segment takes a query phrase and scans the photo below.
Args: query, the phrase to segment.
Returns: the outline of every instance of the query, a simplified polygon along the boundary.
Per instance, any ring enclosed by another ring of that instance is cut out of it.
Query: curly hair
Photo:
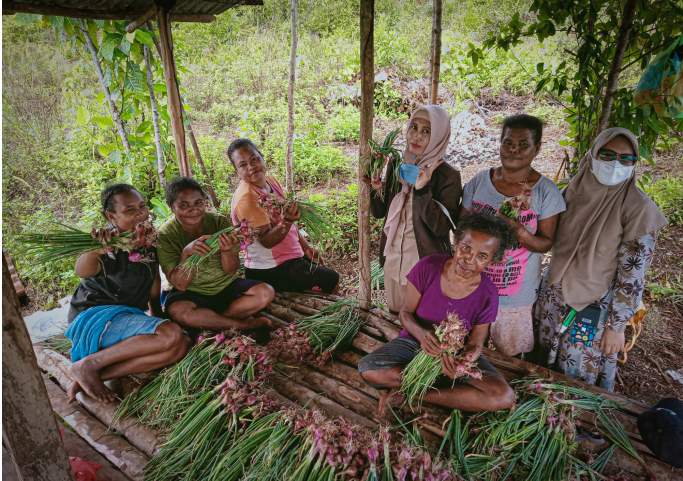
[[[503,140],[506,130],[512,128],[525,128],[532,132],[534,138],[534,142],[537,146],[541,142],[544,122],[537,117],[526,114],[518,114],[504,118],[501,131],[501,141]]]
[[[493,262],[498,262],[503,260],[506,250],[512,249],[517,241],[515,233],[512,227],[502,219],[490,214],[475,211],[460,218],[455,235],[456,243],[459,243],[463,238],[466,232],[471,231],[483,232],[491,237],[497,238],[499,242],[494,253]]]
[[[233,165],[236,169],[233,158],[233,155],[236,150],[243,147],[249,147],[263,157],[261,153],[258,149],[254,142],[247,138],[238,138],[231,143],[228,149],[227,153],[230,160]]]
[[[205,194],[200,184],[193,179],[188,177],[179,177],[173,179],[167,183],[165,194],[166,201],[169,206],[173,206],[174,202],[183,190],[192,190],[200,193],[203,195]]]
[[[115,213],[115,208],[116,202],[114,198],[116,194],[132,191],[138,192],[134,186],[123,183],[113,183],[106,185],[101,194],[101,203],[102,207],[101,214],[107,219],[105,212]]]

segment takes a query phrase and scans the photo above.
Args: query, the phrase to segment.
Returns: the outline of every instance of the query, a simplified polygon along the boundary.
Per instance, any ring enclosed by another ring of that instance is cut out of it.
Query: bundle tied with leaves
[[[329,214],[326,206],[293,198],[284,198],[264,193],[259,198],[259,206],[265,209],[269,216],[271,224],[283,229],[285,228],[285,224],[283,215],[290,204],[296,203],[301,213],[299,222],[306,230],[312,241],[318,245],[322,245],[334,237],[335,233],[332,225],[326,218]]]
[[[220,249],[219,236],[224,233],[236,236],[239,242],[239,246],[236,245],[232,250],[238,250],[246,251],[249,246],[253,244],[254,240],[258,237],[258,229],[250,226],[247,219],[243,219],[239,225],[228,227],[217,232],[208,239],[204,241],[211,249],[208,253],[203,255],[196,253],[189,256],[180,266],[183,271],[188,274],[194,269],[197,273],[199,266],[211,256],[217,253]]]
[[[499,210],[500,213],[514,220],[518,220],[519,213],[530,209],[532,202],[532,191],[528,184],[525,181],[522,185],[523,189],[521,193],[512,197],[506,197]]]
[[[372,188],[384,199],[384,191],[381,178],[388,160],[393,156],[394,162],[393,166],[395,170],[393,177],[392,185],[386,187],[391,191],[399,182],[398,170],[402,161],[402,154],[394,146],[401,129],[399,128],[389,132],[381,145],[372,139],[368,139],[371,149],[369,156],[370,162],[366,173],[370,179]]]
[[[481,373],[476,366],[476,362],[481,354],[480,350],[461,353],[468,331],[464,325],[464,321],[454,313],[449,313],[446,319],[442,321],[435,331],[436,336],[441,344],[442,353],[455,358],[457,366],[456,378],[467,376],[477,379],[481,379]],[[431,357],[421,350],[417,355],[404,369],[402,373],[402,383],[400,391],[406,394],[406,401],[411,407],[416,397],[418,400],[418,406],[421,406],[424,395],[433,385],[438,376],[442,373],[440,357]]]
[[[337,350],[343,350],[349,347],[362,326],[367,322],[355,313],[353,308],[348,306],[350,301],[340,301],[325,308],[315,315],[302,319],[296,323],[291,323],[287,329],[278,328],[276,332],[277,337],[269,343],[268,347],[282,357],[292,357],[297,360],[324,365],[331,357],[333,352]]]
[[[616,447],[623,447],[625,451],[635,453],[635,449],[612,412],[619,409],[619,404],[570,385],[552,383],[542,379],[514,381],[513,386],[517,394],[517,402],[513,410],[480,413],[464,421],[463,414],[456,410],[452,414],[440,452],[444,452],[452,461],[455,470],[470,479],[523,479],[532,481],[563,480],[577,481],[606,479],[602,473]],[[582,427],[578,418],[585,412],[594,413],[604,426],[604,433],[614,444],[595,458],[591,455],[585,456],[577,451],[576,432]]]
[[[137,412],[140,421],[161,430],[169,430],[178,422],[193,404],[207,392],[229,376],[242,382],[258,382],[265,378],[273,369],[266,351],[250,338],[231,330],[208,338],[200,337],[197,343],[182,360],[166,369],[155,379],[124,399],[116,413],[115,420]]]
[[[22,254],[34,255],[34,262],[38,264],[50,262],[99,250],[106,246],[129,253],[129,261],[134,262],[142,262],[150,260],[135,250],[149,248],[156,245],[157,231],[151,223],[145,221],[135,223],[132,230],[123,232],[111,237],[111,241],[100,241],[92,236],[91,232],[85,232],[60,223],[54,222],[58,228],[51,229],[46,233],[23,233],[16,236],[17,242],[23,246]],[[113,252],[107,252],[110,258],[114,258]]]

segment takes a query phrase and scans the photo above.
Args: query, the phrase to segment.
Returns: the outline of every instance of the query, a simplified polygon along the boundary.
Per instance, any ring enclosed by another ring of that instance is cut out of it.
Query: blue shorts
[[[111,346],[131,337],[138,335],[154,334],[157,328],[161,323],[170,321],[145,315],[135,314],[127,312],[122,312],[115,315],[107,324],[100,337],[99,348],[103,349]]]

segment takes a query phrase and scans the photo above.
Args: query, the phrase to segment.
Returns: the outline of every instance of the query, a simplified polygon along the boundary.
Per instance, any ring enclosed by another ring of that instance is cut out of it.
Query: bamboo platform
[[[285,404],[320,409],[333,418],[339,416],[349,421],[371,428],[378,426],[377,411],[381,392],[364,383],[357,371],[358,362],[364,355],[373,351],[399,335],[401,328],[395,316],[378,310],[365,311],[357,310],[358,314],[367,319],[367,323],[356,337],[350,350],[333,355],[334,361],[322,366],[287,361],[287,366],[271,374],[268,380],[274,391],[268,394]],[[485,349],[484,354],[508,382],[527,376],[541,377],[555,381],[566,382],[607,399],[621,403],[624,412],[614,413],[650,469],[660,481],[683,480],[683,470],[677,470],[655,458],[642,442],[637,425],[637,417],[651,406],[616,393],[607,391],[534,364],[504,355],[499,352]],[[277,295],[273,303],[263,314],[271,320],[274,328],[287,327],[292,322],[312,314],[342,298],[315,294],[282,293]],[[111,424],[142,456],[154,457],[163,438],[160,433],[137,423],[136,417],[130,417]],[[425,403],[422,409],[428,416],[419,420],[420,431],[428,444],[439,445],[445,433],[444,426],[452,411]],[[35,347],[39,365],[65,389],[70,381],[68,371],[69,361],[61,354],[39,347]],[[77,397],[86,410],[105,425],[110,424],[119,402],[98,403],[81,392]],[[646,469],[632,457],[618,448],[611,457],[610,463],[624,470],[631,479],[647,478]],[[611,446],[608,440],[602,445],[583,440],[579,445],[580,450],[599,453]],[[593,431],[598,431],[601,426],[589,412],[581,416],[582,425]],[[401,414],[408,420],[418,417],[409,407],[404,407]],[[119,388],[120,394],[131,390],[130,381],[126,381]]]

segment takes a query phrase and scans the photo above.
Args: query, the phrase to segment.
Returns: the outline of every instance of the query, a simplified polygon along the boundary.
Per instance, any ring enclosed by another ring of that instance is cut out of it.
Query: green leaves
[[[124,87],[125,89],[133,92],[140,93],[145,91],[145,78],[143,73],[141,70],[139,65],[129,60],[126,65],[126,77],[124,83]]]
[[[16,13],[15,16],[15,21],[17,25],[28,25],[37,21],[40,17],[39,15],[24,13]]]
[[[121,163],[122,161],[122,154],[121,150],[117,148],[109,153],[109,160],[112,164],[117,165]]]

